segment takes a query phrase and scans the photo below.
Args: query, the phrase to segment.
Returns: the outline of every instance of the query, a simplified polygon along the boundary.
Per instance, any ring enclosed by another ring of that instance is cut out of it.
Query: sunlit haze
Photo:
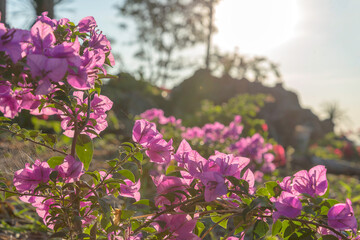
[[[271,1],[267,0],[228,0],[220,2],[216,10],[215,21],[218,28],[218,34],[215,35],[214,42],[221,49],[231,51],[237,46],[241,53],[262,54],[287,41],[295,35],[295,28],[299,19],[299,15],[297,5],[294,0],[275,0]]]

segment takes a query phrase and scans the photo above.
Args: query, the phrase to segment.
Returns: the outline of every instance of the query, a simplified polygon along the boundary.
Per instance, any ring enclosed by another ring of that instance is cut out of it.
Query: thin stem
[[[318,227],[321,227],[326,228],[330,230],[336,234],[344,240],[348,240],[350,238],[348,238],[340,232],[329,226],[325,224],[320,223],[307,220],[301,219],[296,218],[292,219],[284,217],[280,217],[279,219],[287,220],[292,221],[297,221],[304,224],[310,224],[314,225]],[[265,218],[269,218],[273,216],[260,215],[256,215],[259,217]]]
[[[29,138],[25,137],[24,139],[23,137],[23,140],[28,141],[33,143],[47,148],[53,151],[61,154],[66,156],[67,155],[66,152],[64,152],[55,148],[52,147],[40,142],[38,142]],[[3,130],[8,131],[8,132],[13,134],[17,134],[17,133],[10,130],[11,129],[4,128],[0,128]]]
[[[201,238],[202,239],[204,239],[215,227],[225,220],[233,216],[234,215],[229,215],[231,216],[226,216],[221,219],[210,227],[203,235]]]
[[[179,206],[184,205],[190,202],[196,201],[202,198],[202,196],[201,196],[190,199],[183,202],[169,206],[168,208],[155,214],[149,221],[145,222],[137,228],[134,232],[134,234],[138,233],[142,228],[146,227],[155,219],[163,214],[170,212],[175,208]]]
[[[49,198],[49,197],[53,198],[57,198],[58,197],[52,196],[42,195],[38,194],[28,193],[21,193],[13,191],[8,190],[1,188],[0,187],[0,191],[9,193],[14,194],[21,196],[31,196],[40,197]]]

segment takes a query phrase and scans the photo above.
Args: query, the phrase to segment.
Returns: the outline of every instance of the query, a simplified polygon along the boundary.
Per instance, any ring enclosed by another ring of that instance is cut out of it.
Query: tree
[[[151,83],[160,82],[163,86],[167,80],[174,78],[174,73],[182,68],[187,65],[181,59],[180,51],[200,43],[208,42],[208,49],[210,49],[211,36],[214,32],[213,17],[213,6],[219,0],[198,0],[194,1],[182,0],[126,0],[119,8],[120,12],[126,17],[130,17],[135,21],[137,29],[137,41],[139,48],[135,55],[142,63],[140,70]],[[210,15],[207,10],[210,9]]]
[[[278,64],[271,61],[265,57],[251,57],[240,54],[236,48],[234,52],[227,52],[223,53],[216,47],[212,55],[209,68],[214,72],[219,74],[223,76],[228,75],[239,79],[246,78],[255,82],[263,82],[271,76],[275,77],[277,82],[281,82],[281,75]]]
[[[326,102],[322,104],[322,108],[326,115],[327,115],[327,119],[328,119],[333,123],[338,123],[343,120],[348,120],[346,113],[343,109],[340,108],[338,103],[334,101],[332,102]]]
[[[0,22],[2,23],[6,23],[6,0],[0,0],[0,18],[1,16]]]

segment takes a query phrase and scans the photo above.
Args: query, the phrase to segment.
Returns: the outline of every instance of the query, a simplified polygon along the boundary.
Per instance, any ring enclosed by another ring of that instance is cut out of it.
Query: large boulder
[[[278,84],[273,87],[269,87],[257,82],[251,82],[246,79],[235,79],[229,76],[218,78],[214,76],[207,70],[202,69],[195,72],[193,76],[185,80],[173,89],[170,98],[172,112],[175,116],[180,117],[193,113],[200,109],[201,101],[205,99],[211,100],[216,104],[220,104],[226,102],[231,98],[239,94],[258,94],[260,93],[270,95],[272,100],[266,103],[257,116],[264,119],[269,127],[270,135],[285,147],[290,145],[299,148],[305,148],[310,140],[314,140],[319,139],[329,132],[333,131],[333,125],[327,121],[321,121],[311,110],[302,108],[299,102],[297,94],[284,88],[282,84]]]

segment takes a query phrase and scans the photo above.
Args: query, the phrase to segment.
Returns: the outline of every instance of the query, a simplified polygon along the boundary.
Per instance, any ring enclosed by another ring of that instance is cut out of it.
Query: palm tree
[[[327,115],[327,119],[334,123],[339,121],[348,119],[346,115],[345,111],[340,108],[337,102],[333,101],[334,102],[329,102],[323,103],[323,105],[322,107],[324,111]]]

